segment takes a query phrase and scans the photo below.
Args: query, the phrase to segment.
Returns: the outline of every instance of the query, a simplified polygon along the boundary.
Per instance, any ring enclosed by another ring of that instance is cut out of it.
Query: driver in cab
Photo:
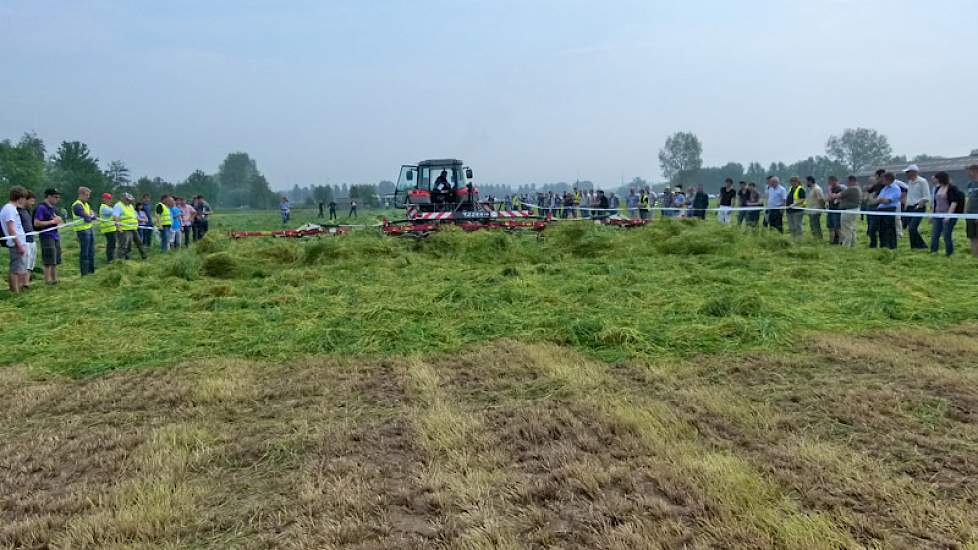
[[[436,196],[439,197],[438,202],[450,202],[450,197],[452,196],[453,190],[451,183],[448,180],[448,175],[447,170],[442,170],[435,182],[434,189]]]

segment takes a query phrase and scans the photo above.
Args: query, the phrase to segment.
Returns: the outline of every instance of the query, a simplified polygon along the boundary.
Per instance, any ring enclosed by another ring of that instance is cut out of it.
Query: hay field
[[[578,222],[547,230],[544,237],[447,231],[423,241],[393,240],[369,231],[303,242],[279,239],[230,241],[220,231],[277,226],[274,213],[218,214],[211,237],[192,250],[104,268],[82,281],[73,276],[69,250],[64,284],[0,298],[4,347],[0,381],[0,548],[976,548],[978,544],[978,293],[975,259],[898,251],[847,250],[705,223],[669,220],[627,232]]]

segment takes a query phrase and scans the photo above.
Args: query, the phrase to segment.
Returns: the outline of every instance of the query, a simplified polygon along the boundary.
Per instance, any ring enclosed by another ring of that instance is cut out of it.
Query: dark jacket
[[[33,224],[33,215],[25,208],[18,208],[18,213],[20,217],[25,234],[30,233],[34,231]],[[34,242],[35,236],[27,234],[25,240],[29,243]]]
[[[966,198],[964,193],[958,188],[952,184],[948,188],[947,198],[949,204],[955,203],[955,208],[953,213],[965,213],[965,206]],[[932,190],[931,203],[932,204],[936,205],[936,194],[940,187],[939,185]]]

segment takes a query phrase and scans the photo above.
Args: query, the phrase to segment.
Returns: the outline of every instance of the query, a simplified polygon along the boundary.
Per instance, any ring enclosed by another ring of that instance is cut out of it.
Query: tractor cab
[[[473,174],[471,168],[464,166],[462,161],[454,159],[421,161],[416,165],[402,165],[394,196],[394,208],[413,207],[422,212],[457,211],[475,211],[479,203],[478,191],[472,182]]]

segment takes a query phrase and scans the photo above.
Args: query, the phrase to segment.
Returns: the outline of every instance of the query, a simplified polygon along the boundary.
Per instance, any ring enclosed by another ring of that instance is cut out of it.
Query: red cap
[[[102,195],[102,199],[112,199],[112,195],[109,193],[103,193]]]

